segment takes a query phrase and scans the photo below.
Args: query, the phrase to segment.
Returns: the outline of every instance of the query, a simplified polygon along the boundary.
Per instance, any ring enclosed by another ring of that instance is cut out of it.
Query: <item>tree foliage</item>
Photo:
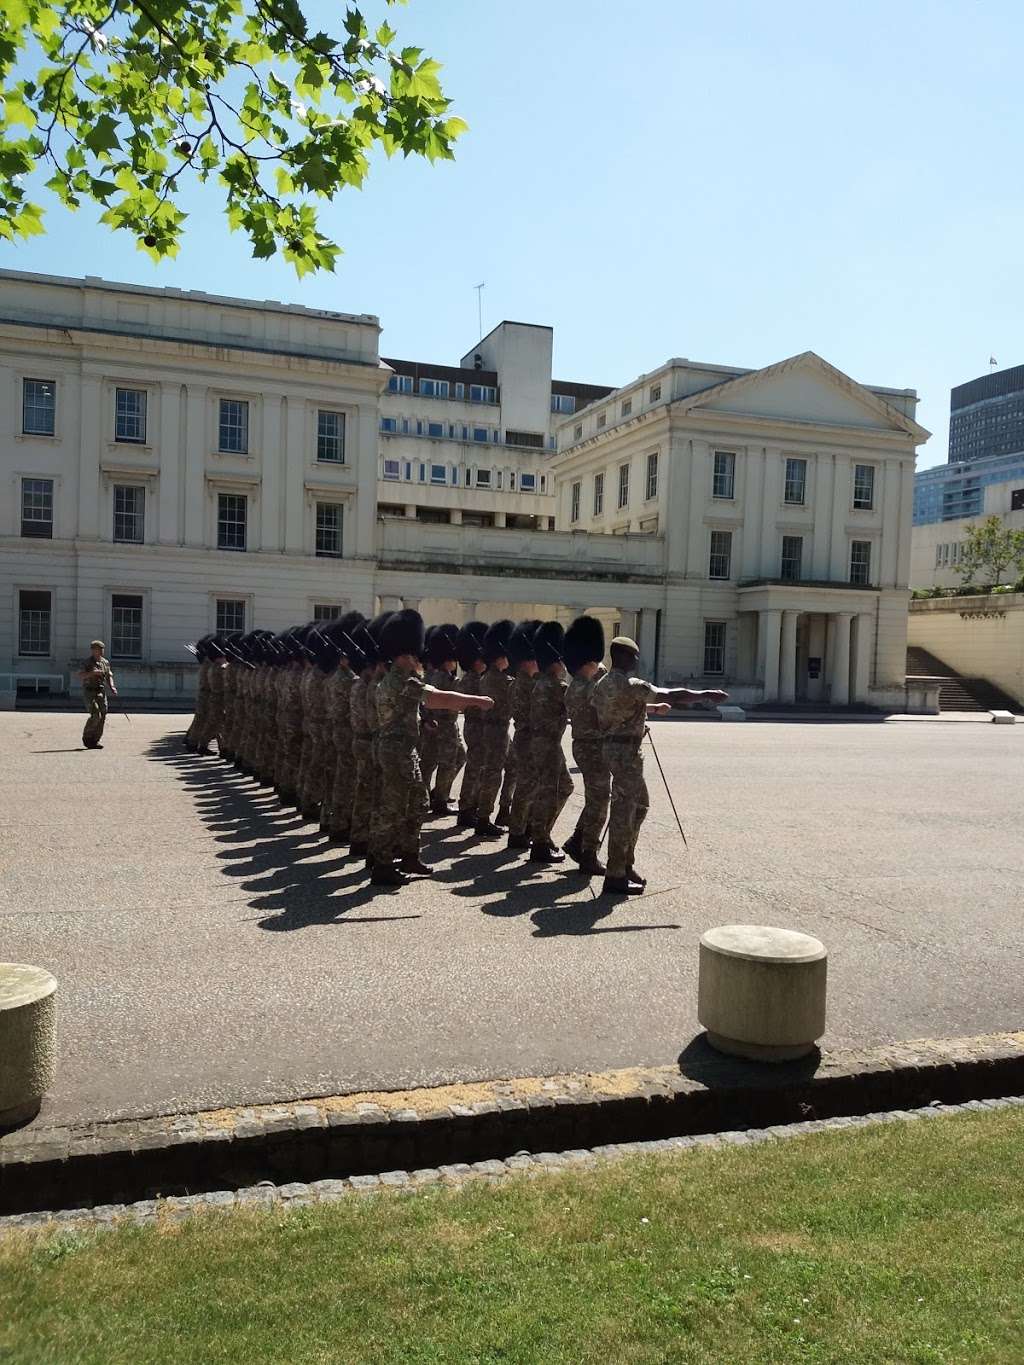
[[[41,179],[68,209],[92,200],[103,207],[101,222],[129,233],[154,260],[177,254],[187,217],[179,202],[188,179],[219,183],[230,228],[246,233],[258,259],[282,252],[300,273],[333,266],[341,249],[319,230],[316,200],[332,200],[344,186],[361,187],[374,149],[446,160],[466,124],[451,114],[439,80],[440,65],[415,47],[402,47],[388,21],[371,31],[360,10],[349,4],[337,36],[312,27],[296,0],[4,0],[0,6],[0,237],[25,238],[44,231],[42,207],[27,190]]]
[[[983,586],[995,586],[1001,584],[1004,571],[1012,567],[1017,574],[1024,572],[1024,530],[1016,530],[1005,526],[1001,517],[992,515],[979,525],[969,525],[966,529],[966,538],[956,571],[963,579],[965,585],[971,585],[981,576]]]

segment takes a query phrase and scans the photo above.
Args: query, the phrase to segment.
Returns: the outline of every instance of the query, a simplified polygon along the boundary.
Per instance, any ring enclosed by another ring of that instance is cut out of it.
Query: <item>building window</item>
[[[343,509],[342,504],[317,502],[316,507],[316,530],[315,553],[317,557],[342,557],[342,527]]]
[[[447,466],[443,464],[431,464],[430,469],[430,482],[434,484],[447,484],[448,478]]]
[[[331,621],[340,619],[342,612],[342,607],[339,605],[320,603],[315,603],[313,609],[313,617],[314,621]]]
[[[622,400],[621,407],[621,416],[624,418],[630,415],[632,411],[632,399]]]
[[[134,659],[142,659],[142,634],[143,598],[138,595],[114,594],[111,599],[111,617],[110,646],[111,658]]]
[[[705,676],[724,675],[725,668],[726,623],[709,621],[704,625],[704,651],[703,672]]]
[[[145,444],[147,435],[147,392],[143,390],[117,387],[115,391],[115,441],[127,443]]]
[[[19,591],[19,638],[18,653],[24,657],[50,657],[52,607],[50,591]]]
[[[607,414],[604,412],[598,414],[596,420],[596,425],[597,429],[601,429],[606,426]]]
[[[535,492],[537,475],[535,473],[521,473],[519,483],[521,492]]]
[[[470,385],[470,401],[480,403],[497,404],[497,391],[495,387],[479,385]]]
[[[850,568],[850,583],[855,584],[870,584],[871,555],[871,543],[867,541],[851,541]]]
[[[397,419],[392,417],[382,417],[380,420],[380,431],[387,433],[397,433]]]
[[[55,382],[38,379],[24,379],[23,384],[23,423],[22,430],[24,434],[53,436],[55,432]]]
[[[488,429],[475,426],[472,430],[472,438],[474,442],[482,443],[486,443],[488,439]]]
[[[400,461],[393,459],[385,459],[383,462],[383,476],[385,480],[398,480],[400,477]]]
[[[786,458],[784,500],[786,504],[801,505],[805,504],[807,464],[806,459],[796,458]]]
[[[874,505],[874,487],[875,469],[873,465],[857,464],[854,471],[854,490],[853,505],[856,510],[872,510]]]
[[[246,550],[247,512],[247,496],[221,493],[218,497],[217,547],[221,549],[242,551]]]
[[[733,500],[735,492],[735,453],[725,451],[715,451],[714,456],[713,487],[713,497],[719,499]]]
[[[570,522],[578,522],[580,518],[581,485],[581,481],[576,481],[571,485],[570,506]]]
[[[475,483],[477,487],[491,488],[491,469],[477,469],[475,477]]]
[[[551,399],[551,411],[562,414],[569,415],[575,412],[576,406],[576,398],[570,395],[554,394],[553,392]]]
[[[221,398],[219,401],[218,452],[225,453],[248,454],[248,436],[249,402],[244,400]]]
[[[456,382],[454,386],[454,397],[458,400],[465,400],[465,384],[462,382]]]
[[[617,505],[619,509],[627,508],[629,501],[629,482],[630,468],[629,464],[624,464],[619,466],[618,475],[618,501]]]
[[[31,538],[53,538],[53,479],[33,479],[25,478],[22,482],[21,536]]]
[[[530,432],[526,431],[505,430],[505,444],[538,449],[543,449],[545,444],[543,433]]]
[[[574,428],[574,440],[578,441],[582,439],[583,433],[583,427],[582,423],[577,423]]]
[[[650,386],[649,395],[649,402],[654,403],[660,401],[662,390],[661,383]]]
[[[731,575],[731,555],[732,535],[731,531],[712,531],[710,538],[709,579],[728,580]]]
[[[781,570],[781,578],[786,581],[799,581],[802,576],[802,559],[803,537],[799,536],[783,536],[782,541]]]
[[[137,486],[115,486],[113,492],[113,538],[114,542],[141,544],[144,540],[144,523],[145,489]]]
[[[412,376],[397,374],[392,374],[389,379],[388,387],[390,392],[395,393],[411,394],[413,391],[413,380]]]
[[[317,461],[344,463],[345,457],[345,415],[339,412],[320,409],[318,413],[317,452]]]
[[[604,483],[605,476],[603,472],[595,474],[593,486],[593,515],[596,517],[603,515]]]
[[[440,422],[431,421],[426,423],[426,435],[435,439],[442,439],[444,436],[444,424]]]
[[[244,599],[217,599],[215,620],[217,633],[227,633],[244,632],[246,628],[246,605]]]
[[[421,396],[447,399],[449,395],[449,381],[434,379],[419,379],[419,392]]]
[[[645,500],[649,501],[656,498],[658,490],[658,465],[659,459],[657,451],[647,455],[646,467]]]

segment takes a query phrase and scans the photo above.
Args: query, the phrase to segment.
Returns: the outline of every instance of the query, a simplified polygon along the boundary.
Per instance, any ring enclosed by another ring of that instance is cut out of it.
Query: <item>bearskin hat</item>
[[[433,627],[428,633],[426,644],[426,657],[433,667],[440,668],[449,660],[457,659],[459,627],[454,624],[444,624]]]
[[[217,657],[216,652],[211,647],[212,642],[214,637],[211,633],[197,640],[195,644],[196,656],[200,662],[209,660]]]
[[[474,621],[466,624],[459,630],[456,641],[456,657],[461,667],[465,670],[469,670],[478,661],[482,659],[482,644],[488,628],[484,622]]]
[[[419,658],[423,656],[425,631],[423,619],[418,611],[411,609],[403,609],[393,614],[384,626],[380,636],[382,649],[386,659],[390,661],[401,655],[409,654]]]
[[[534,637],[536,631],[541,624],[540,620],[524,620],[516,625],[510,637],[508,647],[508,658],[512,667],[517,668],[523,662],[536,659]]]
[[[547,621],[539,626],[534,637],[535,655],[538,666],[542,671],[563,660],[564,629],[558,621]]]
[[[488,665],[492,665],[499,657],[508,656],[509,641],[514,629],[514,623],[509,620],[500,620],[489,625],[483,640],[481,648],[482,657]]]
[[[574,620],[565,632],[563,653],[566,665],[570,673],[574,673],[586,663],[599,663],[603,660],[605,652],[605,641],[603,625],[596,617],[582,615]]]

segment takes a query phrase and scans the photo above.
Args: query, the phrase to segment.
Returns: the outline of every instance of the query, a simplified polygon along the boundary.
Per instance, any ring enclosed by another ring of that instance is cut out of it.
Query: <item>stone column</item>
[[[780,652],[780,641],[782,618],[782,612],[778,610],[764,610],[759,613],[759,643],[760,669],[764,684],[763,701],[767,702],[777,700],[779,695]]]
[[[834,655],[830,672],[831,676],[831,704],[838,706],[849,704],[850,694],[849,684],[851,631],[852,613],[839,613],[834,616],[833,649]]]
[[[494,524],[495,528],[505,528],[507,523],[506,518],[506,512],[496,510],[494,514]]]
[[[101,414],[102,388],[100,377],[85,373],[80,382],[80,420],[78,474],[78,510],[76,536],[83,540],[112,540],[112,522],[100,533],[100,474],[103,427]],[[59,537],[65,534],[66,515],[58,500],[56,508],[56,533]],[[69,429],[68,436],[70,445],[71,433]]]
[[[459,604],[463,610],[463,620],[462,624],[466,624],[478,618],[479,604],[478,600],[461,600]]]
[[[159,419],[155,444],[159,451],[160,477],[155,494],[157,503],[154,530],[158,544],[175,545],[179,542],[181,500],[179,494],[183,437],[181,410],[184,399],[183,386],[178,382],[163,381],[160,386],[158,401]],[[147,497],[155,495],[147,491]]]
[[[418,596],[411,596],[403,594],[401,598],[402,608],[409,610],[415,610],[419,611],[422,598]]]
[[[787,610],[782,613],[781,634],[781,649],[779,695],[780,703],[793,704],[796,698],[796,644],[797,622],[800,613],[795,610]]]
[[[450,525],[462,525],[462,509],[451,509],[449,516]]]
[[[406,519],[416,519],[417,509],[417,504],[406,504],[404,509]]]
[[[861,613],[856,616],[854,639],[853,700],[859,703],[868,703],[871,683],[873,631],[874,619],[870,613]]]

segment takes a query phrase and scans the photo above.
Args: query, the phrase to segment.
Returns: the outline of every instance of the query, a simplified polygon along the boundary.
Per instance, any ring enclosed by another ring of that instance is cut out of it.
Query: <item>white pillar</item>
[[[462,525],[462,509],[450,509],[449,520],[451,525]]]
[[[419,610],[422,598],[418,596],[413,596],[403,595],[401,599],[402,607],[408,610]]]
[[[415,519],[417,512],[417,504],[405,504],[405,517],[408,519]]]
[[[779,695],[780,703],[793,704],[796,698],[796,645],[797,621],[800,613],[795,610],[787,610],[782,613],[781,634],[781,649]]]
[[[854,638],[853,700],[858,703],[868,703],[871,681],[871,672],[873,633],[873,616],[869,613],[859,613],[856,618]]]
[[[506,514],[504,511],[496,510],[494,514],[494,524],[495,528],[506,528]]]
[[[461,600],[459,605],[463,608],[463,624],[466,624],[478,618],[479,602],[476,600]]]
[[[834,656],[831,669],[831,704],[837,706],[848,705],[850,697],[850,653],[852,613],[839,613],[834,616]]]
[[[781,632],[782,612],[778,610],[764,610],[759,613],[759,643],[760,669],[764,684],[763,701],[767,702],[777,700],[779,692],[780,638]]]

